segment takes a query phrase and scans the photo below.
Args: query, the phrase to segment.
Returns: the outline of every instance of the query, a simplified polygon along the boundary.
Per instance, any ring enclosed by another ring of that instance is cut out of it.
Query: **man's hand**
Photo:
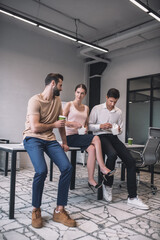
[[[65,120],[59,120],[55,122],[54,123],[54,128],[60,128],[65,127]]]
[[[61,145],[64,151],[66,152],[70,149],[69,148],[67,144],[63,144]]]
[[[112,124],[108,123],[103,123],[105,124],[100,124],[100,129],[105,130],[112,128]]]

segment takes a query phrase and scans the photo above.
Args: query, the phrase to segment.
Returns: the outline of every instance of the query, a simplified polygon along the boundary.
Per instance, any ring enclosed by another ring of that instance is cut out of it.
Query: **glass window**
[[[142,77],[144,78],[131,79],[129,82],[129,89],[130,91],[134,90],[147,89],[151,87],[151,77]]]
[[[127,91],[127,100],[126,123],[126,142],[128,137],[132,137],[133,139],[133,143],[138,144],[145,144],[147,140],[148,136],[148,129],[150,126],[153,127],[158,127],[160,128],[160,92],[160,74],[156,74],[154,75],[146,76],[132,79],[128,79],[127,84],[128,84]]]
[[[158,90],[153,90],[153,117],[152,122],[153,120],[153,126],[156,127],[160,128],[160,89],[156,89]]]
[[[144,144],[145,140],[146,141],[148,134],[149,121],[150,107],[150,91],[136,91],[138,92],[133,92],[129,93],[129,99],[128,118],[128,137],[132,137],[133,139],[133,143],[140,144]]]
[[[150,91],[139,91],[135,92],[130,92],[129,95],[129,103],[134,102],[139,102],[150,101]]]
[[[160,76],[157,76],[153,78],[153,88],[155,88],[159,87],[160,89]]]

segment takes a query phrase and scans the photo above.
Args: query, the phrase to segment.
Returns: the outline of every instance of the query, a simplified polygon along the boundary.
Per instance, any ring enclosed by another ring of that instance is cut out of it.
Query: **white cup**
[[[119,133],[118,125],[115,123],[113,123],[112,126],[111,130],[113,135],[118,135]]]
[[[84,135],[86,131],[86,128],[84,127],[82,127],[78,129],[78,134],[80,135]]]

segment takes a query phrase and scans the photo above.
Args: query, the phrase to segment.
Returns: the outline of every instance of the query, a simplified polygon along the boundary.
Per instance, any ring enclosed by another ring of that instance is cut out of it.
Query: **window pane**
[[[128,79],[128,88],[127,101],[128,105],[127,114],[127,120],[126,139],[126,141],[128,137],[132,137],[133,139],[133,143],[141,144],[145,144],[148,137],[148,130],[149,126],[157,127],[160,128],[160,74],[157,74],[153,75]]]
[[[153,93],[153,100],[154,98],[153,103],[153,127],[159,127],[160,129],[160,89],[156,90],[154,90]]]
[[[133,92],[129,93],[129,102],[132,103],[137,102],[141,102],[150,101],[150,91],[139,91],[137,92]]]
[[[149,120],[150,102],[137,102],[133,103],[130,103],[129,106],[129,118],[128,133],[128,137],[134,138],[133,139],[133,143],[136,144],[145,144],[148,137]]]
[[[151,77],[143,77],[145,78],[134,79],[129,81],[129,89],[130,91],[133,90],[145,89],[150,88],[151,84]]]
[[[160,75],[156,76],[153,78],[153,88],[160,87]]]

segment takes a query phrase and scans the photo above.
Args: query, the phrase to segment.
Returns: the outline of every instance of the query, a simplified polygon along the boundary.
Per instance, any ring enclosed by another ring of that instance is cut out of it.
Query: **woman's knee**
[[[91,144],[87,149],[88,154],[89,154],[93,153],[94,155],[95,151],[95,146]]]
[[[101,144],[101,142],[99,136],[94,136],[93,141],[93,143]]]

